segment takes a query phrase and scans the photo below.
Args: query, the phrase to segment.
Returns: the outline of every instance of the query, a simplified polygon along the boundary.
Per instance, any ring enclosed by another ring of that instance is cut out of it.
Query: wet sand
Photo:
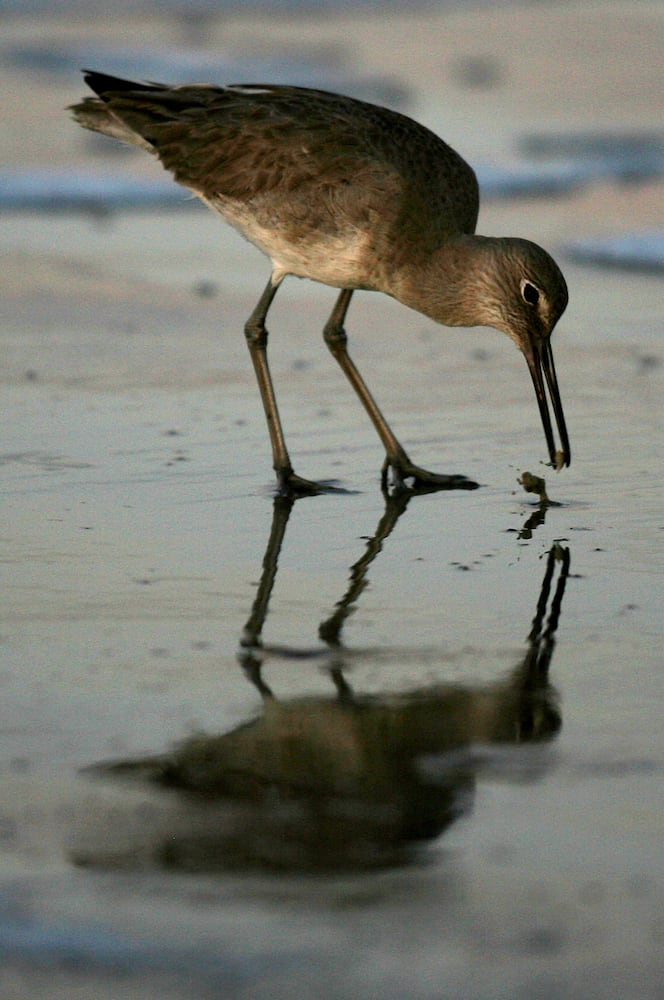
[[[662,294],[656,275],[588,267],[559,256],[570,287],[570,305],[555,334],[556,361],[573,451],[572,468],[557,475],[542,466],[544,443],[526,365],[503,336],[491,331],[445,331],[383,297],[357,294],[347,322],[352,353],[414,460],[479,480],[480,491],[415,497],[397,517],[379,491],[380,445],[319,336],[335,292],[291,279],[275,301],[270,356],[291,451],[301,475],[337,479],[349,492],[296,503],[275,553],[275,518],[268,441],[241,328],[267,276],[267,262],[212,215],[193,208],[109,214],[7,213],[1,221],[3,602],[1,661],[0,943],[3,997],[237,997],[657,997],[662,977],[662,531]],[[330,47],[349,76],[392,76],[411,97],[402,109],[434,127],[474,162],[514,158],[518,135],[565,129],[659,127],[662,17],[659,6],[596,3],[573,14],[566,5],[348,18],[273,17],[271,44],[282,52]],[[487,201],[479,231],[531,237],[555,253],[570,241],[661,226],[662,179],[631,185],[604,179],[563,195]],[[99,152],[60,110],[83,93],[79,78],[28,72],[3,59],[0,78],[13,99],[2,150],[8,166],[90,167],[160,177],[150,159]],[[3,45],[128,45],[149,25],[151,44],[185,45],[182,23],[167,18],[128,22],[6,19]],[[214,799],[153,783],[155,762],[194,734],[204,734],[234,773],[247,771],[243,791]],[[229,15],[208,29],[208,48],[227,56],[264,57],[251,18]],[[398,720],[417,703],[440,717],[440,741],[409,749]],[[416,827],[396,826],[388,785],[440,807]],[[544,621],[532,629],[547,580],[547,555],[556,543],[570,556],[569,577],[550,618],[562,563],[555,561]],[[359,847],[351,856],[329,853],[326,871],[300,863],[324,836]],[[498,76],[489,89],[469,85],[468,60],[489,53]],[[550,505],[544,509],[516,481],[526,471],[545,476]],[[254,603],[267,581],[272,587],[264,620]],[[132,764],[123,778],[103,768],[118,759]],[[338,633],[318,633],[341,608]],[[265,776],[266,759],[284,767]]]

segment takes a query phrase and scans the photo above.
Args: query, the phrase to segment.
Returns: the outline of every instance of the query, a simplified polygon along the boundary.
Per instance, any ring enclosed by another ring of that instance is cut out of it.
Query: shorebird
[[[402,114],[351,98],[319,90],[273,85],[168,85],[134,82],[86,70],[83,75],[94,95],[71,107],[75,119],[84,127],[140,147],[157,156],[167,170],[271,259],[271,276],[244,329],[265,410],[279,492],[293,496],[324,491],[326,486],[295,475],[286,444],[268,364],[266,317],[280,284],[287,275],[308,278],[341,290],[323,332],[325,342],[363,404],[386,450],[381,486],[418,491],[474,488],[478,485],[464,476],[434,474],[413,463],[389,426],[348,353],[344,322],[354,290],[382,291],[444,326],[491,326],[506,333],[523,353],[530,371],[552,466],[557,470],[570,463],[570,449],[549,336],[569,301],[565,279],[551,255],[527,239],[475,236],[480,194],[475,173],[459,154],[432,132]],[[556,449],[546,386],[558,430],[560,449]]]

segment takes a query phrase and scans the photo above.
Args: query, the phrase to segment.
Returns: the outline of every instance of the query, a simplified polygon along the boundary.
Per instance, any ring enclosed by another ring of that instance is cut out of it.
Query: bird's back
[[[135,84],[91,73],[86,79],[101,99],[89,98],[72,109],[81,124],[152,149],[177,180],[208,201],[274,258],[260,234],[277,228],[290,246],[316,238],[353,242],[353,234],[376,260],[400,253],[425,254],[452,236],[474,232],[478,210],[478,185],[473,171],[455,151],[425,127],[394,111],[328,92],[287,86],[249,85],[222,87],[187,85],[180,87]],[[247,230],[247,211],[257,233]]]

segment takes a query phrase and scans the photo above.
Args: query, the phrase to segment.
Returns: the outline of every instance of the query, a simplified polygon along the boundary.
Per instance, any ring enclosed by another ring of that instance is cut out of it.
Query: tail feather
[[[90,70],[83,70],[85,81],[97,96],[84,98],[81,102],[69,107],[75,120],[84,128],[104,134],[122,142],[140,147],[150,152],[155,153],[154,145],[140,133],[138,128],[160,116],[170,117],[170,103],[179,104],[183,100],[168,96],[174,94],[174,89],[158,83],[139,83]],[[139,109],[148,114],[136,114]],[[145,95],[145,104],[141,99],[141,95]],[[127,120],[133,120],[133,126]]]
[[[150,152],[154,151],[152,145],[110,111],[102,99],[90,97],[75,105],[71,105],[69,109],[73,117],[82,127],[108,136],[125,143],[143,148]]]
[[[90,88],[99,96],[85,98],[79,103],[70,106],[73,117],[82,127],[111,137],[122,142],[154,152],[153,146],[110,110],[105,95],[144,90],[155,91],[163,89],[159,84],[141,84],[89,70],[84,70],[84,77]]]

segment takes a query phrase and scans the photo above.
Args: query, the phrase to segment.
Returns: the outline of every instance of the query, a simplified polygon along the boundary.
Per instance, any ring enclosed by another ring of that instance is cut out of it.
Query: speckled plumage
[[[315,492],[317,486],[295,476],[286,450],[267,364],[265,318],[279,283],[290,273],[340,288],[342,292],[325,331],[326,341],[364,404],[386,448],[383,483],[390,468],[399,487],[407,478],[418,488],[474,488],[465,477],[438,476],[413,465],[393,435],[348,356],[343,324],[352,292],[357,289],[383,291],[444,325],[492,325],[508,334],[525,354],[534,382],[552,464],[569,464],[569,448],[548,337],[568,302],[565,281],[555,262],[542,248],[526,240],[475,236],[480,194],[474,172],[452,148],[423,126],[390,110],[331,93],[288,86],[257,85],[168,87],[160,84],[139,84],[87,71],[86,80],[95,94],[71,109],[80,124],[155,153],[168,170],[265,253],[272,261],[272,278],[245,329],[263,397],[280,488],[286,492]],[[544,385],[546,378],[563,449],[555,451]]]

